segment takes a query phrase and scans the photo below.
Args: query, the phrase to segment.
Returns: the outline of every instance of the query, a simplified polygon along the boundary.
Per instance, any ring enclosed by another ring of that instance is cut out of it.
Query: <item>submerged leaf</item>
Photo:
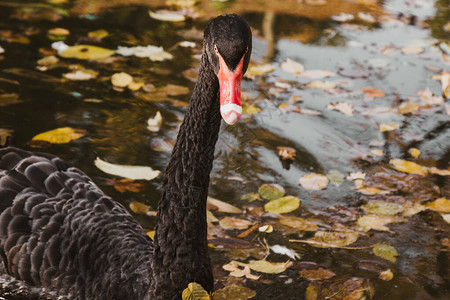
[[[237,207],[225,202],[208,196],[207,201],[207,203],[208,209],[215,210],[222,212],[231,213],[242,213],[242,210]]]
[[[383,231],[390,231],[390,229],[384,225],[386,225],[392,223],[404,222],[407,221],[403,218],[394,216],[369,214],[370,215],[365,215],[361,217],[357,220],[357,226],[361,228],[364,232],[367,232],[372,229]]]
[[[81,129],[76,129],[69,127],[62,127],[64,128],[59,128],[45,132],[39,134],[32,138],[32,141],[45,141],[54,144],[60,144],[69,143],[70,141],[78,139],[82,137],[86,134],[86,131]]]
[[[363,205],[361,207],[363,210],[369,213],[377,214],[382,215],[394,215],[403,211],[404,210],[403,206],[398,204],[385,202],[383,201],[374,201]]]
[[[255,223],[246,220],[233,217],[225,217],[219,221],[220,226],[225,229],[246,229]]]
[[[264,207],[267,212],[280,213],[286,213],[291,212],[297,209],[300,205],[300,201],[301,200],[296,197],[292,196],[286,196],[284,197],[272,200],[267,203],[266,203]]]
[[[338,186],[340,186],[343,182],[345,179],[345,175],[339,171],[337,170],[330,170],[326,175],[327,177],[333,185]]]
[[[310,245],[317,247],[323,248],[344,247],[356,242],[359,236],[357,232],[337,232],[317,231],[313,238],[309,239],[309,241],[319,242],[317,243],[313,243]]]
[[[227,286],[214,292],[213,296],[213,300],[227,300],[231,299],[236,300],[246,300],[252,298],[256,296],[256,292],[253,290],[249,288],[241,286],[236,285],[232,284],[234,285]]]
[[[324,280],[332,278],[332,277],[336,276],[336,274],[330,270],[324,269],[311,270],[305,269],[307,270],[302,270],[299,272],[302,277],[311,281],[320,280]]]
[[[258,191],[261,196],[262,197],[267,200],[271,200],[276,199],[281,197],[285,194],[285,190],[281,185],[277,184],[262,184],[258,190]]]
[[[294,228],[301,231],[316,231],[318,228],[318,226],[304,218],[297,217],[293,216],[282,216],[279,218],[279,222],[284,225],[287,226]]]
[[[158,170],[153,170],[152,168],[145,166],[120,165],[108,163],[104,161],[97,157],[94,163],[95,163],[96,167],[104,172],[109,174],[137,180],[141,179],[144,180],[151,180],[159,176],[161,172]]]
[[[64,58],[73,58],[85,60],[94,60],[106,58],[112,56],[114,53],[114,51],[109,49],[103,48],[97,46],[87,45],[77,45],[75,46],[70,46],[65,50],[59,53],[60,56]]]
[[[378,278],[384,281],[388,281],[392,280],[394,276],[392,271],[389,269],[386,270],[380,273]]]
[[[194,282],[190,282],[192,283],[189,283],[187,288],[183,290],[182,295],[182,300],[210,300],[211,298],[207,291],[199,284]]]
[[[398,255],[398,253],[396,249],[392,246],[383,243],[379,243],[374,245],[372,250],[374,254],[384,259],[388,260],[392,262],[395,262]]]

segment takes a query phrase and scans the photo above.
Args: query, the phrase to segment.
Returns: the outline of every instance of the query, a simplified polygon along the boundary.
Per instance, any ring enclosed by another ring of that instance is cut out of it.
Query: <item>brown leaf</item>
[[[365,88],[360,90],[368,96],[373,98],[384,97],[385,95],[385,94],[382,90],[374,88]]]
[[[233,217],[225,217],[219,221],[220,226],[225,229],[246,229],[255,223],[245,220]]]
[[[329,279],[335,276],[336,274],[333,272],[329,270],[325,269],[317,269],[315,270],[302,270],[299,272],[302,277],[311,281],[320,280],[324,280]]]

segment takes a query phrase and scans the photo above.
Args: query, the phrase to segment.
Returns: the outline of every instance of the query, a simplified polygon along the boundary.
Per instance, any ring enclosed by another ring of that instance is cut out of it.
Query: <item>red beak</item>
[[[230,125],[235,124],[240,118],[242,114],[241,97],[241,82],[243,75],[242,71],[243,67],[244,55],[236,67],[234,71],[230,71],[227,65],[219,53],[217,52],[219,58],[220,66],[218,76],[220,88],[220,111],[223,119]]]

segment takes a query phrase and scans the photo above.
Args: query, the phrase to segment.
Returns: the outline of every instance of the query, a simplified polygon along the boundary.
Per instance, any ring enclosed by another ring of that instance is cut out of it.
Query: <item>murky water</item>
[[[254,105],[260,108],[260,112],[245,115],[236,126],[222,126],[211,179],[210,196],[244,209],[246,213],[238,217],[261,223],[276,224],[276,216],[249,213],[251,209],[264,207],[261,201],[240,200],[243,195],[257,191],[260,184],[276,182],[302,201],[301,208],[289,214],[313,219],[323,231],[353,231],[355,222],[364,213],[360,206],[375,199],[402,204],[413,202],[423,204],[448,195],[449,177],[433,174],[423,177],[396,172],[389,165],[390,158],[411,159],[408,150],[414,146],[422,153],[416,162],[424,166],[448,169],[450,139],[449,108],[442,99],[427,103],[416,94],[428,88],[437,98],[442,96],[441,82],[431,77],[449,69],[449,45],[442,42],[449,38],[449,1],[400,0],[382,1],[304,1],[292,0],[277,4],[273,1],[233,1],[223,2],[203,1],[187,9],[195,17],[179,23],[163,22],[148,17],[148,8],[163,7],[164,1],[90,1],[42,1],[38,3],[22,1],[0,1],[0,48],[0,95],[8,95],[0,99],[0,136],[13,135],[18,146],[56,154],[86,172],[109,194],[126,206],[132,201],[138,201],[156,208],[159,197],[160,178],[145,184],[145,191],[120,193],[104,182],[111,177],[95,167],[93,162],[97,156],[112,163],[150,166],[163,171],[170,157],[170,150],[155,149],[155,142],[174,140],[189,99],[189,94],[175,91],[169,84],[186,87],[191,91],[194,84],[185,71],[198,67],[202,32],[210,17],[225,12],[236,12],[246,18],[254,31],[253,60],[256,64],[270,63],[274,68],[273,72],[244,79],[242,88],[246,106]],[[399,254],[395,263],[376,256],[370,250],[315,248],[306,244],[289,242],[289,239],[307,239],[314,235],[310,232],[287,232],[279,227],[272,233],[253,233],[244,239],[253,243],[266,238],[269,245],[281,244],[303,256],[282,274],[265,274],[258,280],[235,278],[220,267],[236,258],[219,249],[211,250],[218,288],[235,283],[256,290],[256,299],[343,299],[329,285],[355,280],[364,292],[354,298],[395,299],[446,299],[449,294],[449,226],[439,212],[427,210],[408,217],[406,221],[388,225],[390,231],[373,230],[362,234],[353,246],[362,247],[384,242],[394,246]],[[120,46],[159,45],[174,56],[172,60],[153,62],[145,58],[115,56],[105,61],[86,61],[59,58],[59,62],[47,66],[37,65],[39,59],[54,53],[47,31],[57,26],[71,31],[64,41],[68,45],[92,43],[112,50]],[[330,184],[322,191],[309,191],[299,185],[299,178],[312,172],[326,174],[331,170],[337,170],[345,175],[358,171],[367,172],[369,182],[382,189],[399,182],[389,195],[363,195],[350,179],[337,186]],[[65,126],[87,130],[87,136],[66,144],[32,148],[29,141],[38,133]],[[305,296],[306,286],[315,286],[300,276],[299,271],[320,267],[337,273],[335,279],[320,281],[318,297]],[[109,77],[116,72],[126,72],[147,85],[147,91],[114,90]],[[303,77],[283,70],[280,65],[288,58],[303,64],[306,70],[330,70],[335,74],[328,78]],[[62,75],[76,69],[90,69],[98,72],[97,78],[85,81],[67,80]],[[146,121],[161,110],[163,123],[159,132],[148,132]],[[297,150],[293,161],[283,161],[278,155],[277,146],[288,146]],[[331,102],[352,104],[353,114],[347,115],[328,108]],[[400,114],[397,109],[402,102],[417,102],[421,107],[411,114]],[[135,215],[145,228],[152,229],[155,217]],[[337,85],[329,89],[311,88],[308,84],[319,80]],[[88,38],[88,32],[105,29],[109,34],[103,39]],[[375,88],[385,92],[382,97],[370,97],[360,89]],[[399,130],[380,132],[379,125],[384,123],[399,124]],[[408,46],[422,47],[424,53],[404,54],[401,49]],[[391,269],[395,277],[389,281],[379,279],[379,272]],[[331,18],[342,13],[357,16],[354,20],[338,21]],[[271,261],[287,261],[287,256],[272,253],[267,259]],[[195,48],[182,48],[177,43],[188,40],[195,43]],[[279,108],[286,103],[301,109],[302,113]],[[228,236],[235,237],[242,231],[226,230]],[[382,150],[384,155],[373,154],[374,149]],[[219,219],[228,214],[214,212]]]

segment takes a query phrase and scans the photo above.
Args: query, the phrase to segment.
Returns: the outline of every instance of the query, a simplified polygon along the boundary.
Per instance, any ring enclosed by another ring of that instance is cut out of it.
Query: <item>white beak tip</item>
[[[242,108],[240,105],[232,104],[226,104],[221,106],[220,110],[222,117],[226,123],[230,125],[234,125],[240,118],[242,115]]]

